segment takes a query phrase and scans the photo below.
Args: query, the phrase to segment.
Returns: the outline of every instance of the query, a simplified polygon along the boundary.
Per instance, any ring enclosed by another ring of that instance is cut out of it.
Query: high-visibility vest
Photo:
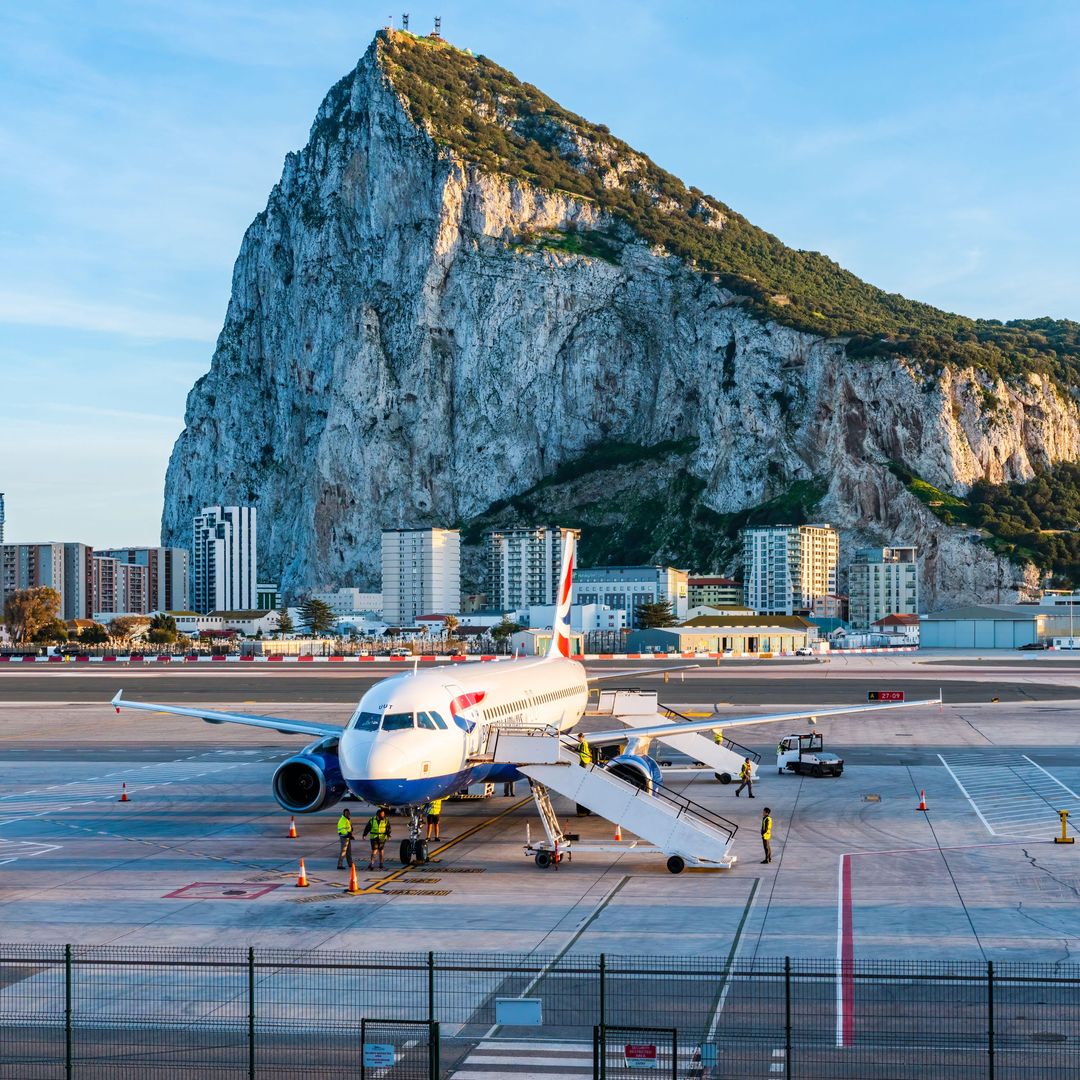
[[[376,816],[372,818],[369,824],[370,833],[370,837],[372,841],[385,840],[388,830],[389,823],[387,818],[380,818]]]
[[[750,763],[744,761],[740,771],[740,778],[744,780],[750,779],[752,771]]]
[[[432,801],[432,802],[427,805],[426,812],[429,816],[439,816],[441,812],[442,799]]]
[[[586,767],[592,764],[593,759],[591,749],[586,741],[582,739],[579,744],[578,750],[580,763]]]
[[[766,815],[762,817],[761,830],[761,837],[766,840],[771,839],[772,820],[771,815]]]
[[[714,742],[718,745],[723,745],[723,736],[722,729],[713,729],[713,736]]]
[[[344,816],[338,818],[337,829],[339,836],[344,836],[350,834],[352,831],[352,821]]]

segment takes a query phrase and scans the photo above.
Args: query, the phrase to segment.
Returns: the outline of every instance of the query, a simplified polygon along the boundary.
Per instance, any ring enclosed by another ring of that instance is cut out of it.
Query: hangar
[[[925,648],[991,648],[1014,649],[1047,639],[1055,633],[1068,632],[1068,617],[1056,616],[1037,605],[1014,605],[967,606],[944,610],[922,617],[920,647]]]

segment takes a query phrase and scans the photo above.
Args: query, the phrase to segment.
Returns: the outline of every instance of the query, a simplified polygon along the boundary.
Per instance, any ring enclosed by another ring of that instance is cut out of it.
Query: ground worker
[[[340,845],[337,869],[344,870],[346,862],[350,868],[353,864],[352,848],[353,832],[350,810],[344,809],[337,823],[337,830]]]
[[[580,763],[583,767],[588,767],[592,765],[593,761],[592,751],[583,734],[579,734],[577,750]]]
[[[504,789],[503,793],[504,797],[515,797],[515,781],[504,782]]]
[[[722,728],[715,728],[713,731],[713,737],[715,745],[723,745],[723,733]]]
[[[437,841],[440,837],[440,823],[442,799],[438,799],[428,803],[425,809],[427,830],[426,837],[429,841],[434,837]]]
[[[767,807],[763,809],[761,823],[761,835],[765,857],[762,861],[763,864],[771,863],[772,859],[771,844],[772,821],[770,808]]]
[[[749,789],[749,798],[754,799],[752,787],[753,787],[752,767],[751,759],[746,757],[740,769],[740,778],[741,782],[735,793],[737,798],[739,796],[744,787]]]
[[[368,869],[372,870],[377,856],[379,869],[384,869],[384,852],[385,844],[390,835],[390,825],[386,809],[381,806],[374,817],[369,820],[363,831],[363,835],[370,838],[371,852]]]

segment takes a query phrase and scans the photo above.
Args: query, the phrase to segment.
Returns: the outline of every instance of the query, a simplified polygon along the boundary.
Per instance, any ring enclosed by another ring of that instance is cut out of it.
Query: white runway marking
[[[44,854],[59,849],[61,845],[44,844],[31,841],[17,841],[0,838],[0,865],[5,865],[16,861],[21,858],[28,858]]]
[[[990,834],[996,836],[1053,836],[1060,828],[1059,810],[1067,810],[1071,818],[1080,815],[1080,796],[1046,770],[1025,755],[994,758],[953,755],[947,760],[939,754],[939,758]]]
[[[26,818],[41,817],[68,809],[72,806],[101,801],[118,801],[121,791],[121,784],[126,782],[129,797],[151,788],[166,786],[241,767],[248,762],[207,760],[208,755],[203,754],[192,758],[158,763],[121,770],[104,775],[0,797],[0,825],[10,824]],[[201,770],[195,773],[184,772],[184,765]]]

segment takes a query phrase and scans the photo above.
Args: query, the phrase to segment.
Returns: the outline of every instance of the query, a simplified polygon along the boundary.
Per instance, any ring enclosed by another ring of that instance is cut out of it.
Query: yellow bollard
[[[1073,844],[1076,838],[1068,836],[1066,831],[1067,827],[1067,820],[1070,813],[1066,810],[1058,811],[1061,822],[1061,836],[1053,838],[1056,844]]]
[[[669,681],[669,672],[664,670],[663,676],[663,680],[666,685]]]

